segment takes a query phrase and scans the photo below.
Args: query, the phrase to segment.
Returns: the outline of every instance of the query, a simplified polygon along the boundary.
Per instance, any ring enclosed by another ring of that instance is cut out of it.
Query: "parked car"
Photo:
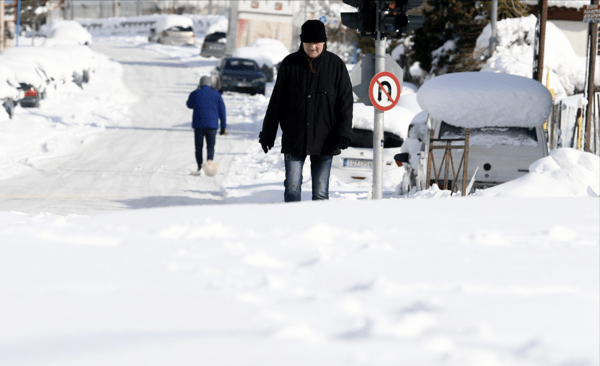
[[[192,19],[188,17],[179,15],[164,15],[159,17],[151,29],[150,28],[149,42],[155,42],[167,45],[195,45],[196,37],[193,28],[194,25]]]
[[[20,83],[19,89],[23,91],[24,95],[19,101],[19,104],[23,107],[29,107],[38,108],[40,104],[40,100],[42,99],[42,93],[34,86],[30,84],[24,83]]]
[[[224,56],[226,51],[227,41],[227,37],[226,33],[222,32],[216,32],[207,35],[204,39],[200,54],[201,56],[206,57],[216,57],[220,58]]]
[[[229,91],[247,93],[252,95],[259,94],[265,94],[266,82],[266,77],[260,70],[259,66],[254,60],[232,57],[225,57],[219,61],[216,67],[211,73],[211,80],[214,88],[221,92]]]
[[[247,46],[237,48],[234,52],[232,56],[235,57],[251,59],[257,62],[257,63],[267,78],[267,82],[273,82],[276,78],[277,69],[275,66],[283,60],[289,53],[289,51],[285,45],[280,41],[276,39],[264,38],[259,38]]]
[[[405,167],[406,173],[399,187],[399,193],[404,194],[413,189],[425,189],[427,185],[435,183],[444,189],[463,186],[462,174],[448,177],[448,187],[441,186],[442,181],[436,181],[431,173],[427,183],[428,160],[431,154],[438,170],[444,154],[444,149],[429,151],[430,131],[433,130],[433,138],[444,140],[464,138],[466,127],[471,131],[468,156],[467,184],[474,182],[470,189],[491,187],[517,178],[529,172],[530,164],[548,155],[548,146],[543,125],[550,113],[552,106],[551,93],[540,83],[531,79],[514,75],[477,72],[442,75],[430,80],[419,89],[418,102],[426,112],[426,117],[418,116],[409,127],[408,136],[402,149],[402,154],[395,159]],[[452,157],[457,169],[464,149],[452,150]]]
[[[92,44],[92,35],[81,25],[76,21],[53,21],[47,29],[45,46],[51,46],[59,44],[67,44],[90,45]]]
[[[45,97],[47,87],[53,82],[51,77],[45,72],[39,62],[31,58],[18,58],[4,54],[0,54],[0,64],[10,72],[12,80],[11,84],[15,86],[19,92],[18,102],[23,106],[28,107],[35,107],[39,106],[39,100]]]
[[[373,176],[373,133],[374,107],[365,105],[361,102],[354,102],[353,107],[353,136],[349,147],[333,158],[332,165],[332,174],[342,181],[347,183],[359,181]],[[383,164],[383,171],[384,179],[395,180],[401,180],[403,170],[395,163],[394,156],[399,153],[404,142],[404,135],[408,125],[417,112],[403,105],[398,105],[385,113],[384,119]],[[405,98],[407,100],[416,97],[412,95]]]
[[[356,180],[363,180],[373,175],[373,130],[354,128],[352,130],[353,134],[352,141],[347,149],[343,150],[340,155],[334,156],[332,163],[332,173],[339,179],[345,182],[350,182]],[[398,170],[398,167],[394,160],[394,156],[399,152],[403,142],[403,138],[392,132],[384,131],[383,162],[383,168],[384,174],[391,171]]]

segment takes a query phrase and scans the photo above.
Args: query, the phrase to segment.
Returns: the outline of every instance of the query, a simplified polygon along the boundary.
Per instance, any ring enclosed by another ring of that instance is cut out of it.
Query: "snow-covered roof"
[[[590,5],[591,4],[590,0],[548,0],[548,7],[561,7],[581,9],[586,5]],[[538,5],[539,0],[521,0],[521,3],[528,5]]]
[[[465,72],[441,75],[427,81],[418,91],[417,99],[420,106],[436,119],[445,121],[453,125],[466,128],[491,127],[510,127],[514,126],[533,127],[543,124],[550,113],[552,106],[552,96],[546,87],[537,81],[521,76],[506,74],[486,72]]]

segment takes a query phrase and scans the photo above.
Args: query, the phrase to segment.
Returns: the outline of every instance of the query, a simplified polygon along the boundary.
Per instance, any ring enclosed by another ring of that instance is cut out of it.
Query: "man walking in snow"
[[[198,170],[190,174],[198,176],[201,175],[203,164],[203,143],[206,139],[207,151],[207,161],[204,165],[204,172],[211,176],[216,174],[216,163],[213,162],[214,156],[214,148],[216,140],[216,136],[220,121],[220,135],[226,135],[226,109],[221,94],[210,86],[211,82],[210,76],[201,76],[200,84],[198,88],[190,94],[186,103],[188,108],[193,109],[193,115],[192,128],[194,129],[195,143],[195,154]]]
[[[329,196],[329,179],[333,155],[340,155],[340,150],[348,147],[352,137],[353,93],[348,71],[343,61],[336,55],[328,51],[326,45],[327,38],[324,24],[317,20],[308,20],[302,25],[300,38],[302,43],[298,51],[287,56],[281,64],[259,138],[263,151],[266,153],[273,147],[279,125],[282,131],[282,151],[285,162],[284,201],[288,202],[301,201],[302,169],[307,156],[311,156],[312,200],[327,200]]]

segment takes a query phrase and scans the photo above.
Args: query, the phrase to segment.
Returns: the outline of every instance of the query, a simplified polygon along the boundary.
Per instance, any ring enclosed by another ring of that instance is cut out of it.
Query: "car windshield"
[[[364,148],[373,148],[373,131],[363,129],[353,128],[352,130],[353,134],[352,141],[350,145],[351,147]],[[402,146],[403,140],[400,136],[390,132],[384,131],[384,148],[396,148]]]
[[[529,146],[538,147],[538,142],[535,128],[517,127],[486,127],[482,128],[470,128],[470,144],[490,147],[496,145],[525,146]],[[465,128],[454,126],[442,121],[440,128],[440,139],[447,139],[464,138],[465,134]]]
[[[225,69],[241,71],[258,71],[258,67],[257,65],[254,61],[248,60],[228,60],[225,65]]]
[[[226,34],[224,33],[214,33],[207,35],[205,38],[205,42],[217,42],[221,39],[226,38]]]
[[[193,32],[193,31],[192,27],[176,26],[169,28],[168,31],[187,32]]]

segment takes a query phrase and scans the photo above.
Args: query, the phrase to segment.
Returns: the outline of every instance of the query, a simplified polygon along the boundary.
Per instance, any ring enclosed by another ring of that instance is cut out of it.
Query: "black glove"
[[[225,128],[221,128],[220,133],[220,135],[226,135],[227,133],[226,134],[226,130]]]
[[[268,144],[262,141],[262,130],[259,134],[259,143],[261,144],[262,150],[263,150],[265,154],[267,154],[269,150],[273,147],[272,145],[268,145]]]
[[[341,136],[339,139],[338,147],[342,150],[346,149],[348,148],[351,141],[351,140],[346,137]]]
[[[273,147],[263,142],[259,141],[265,154],[269,153],[267,152]]]

